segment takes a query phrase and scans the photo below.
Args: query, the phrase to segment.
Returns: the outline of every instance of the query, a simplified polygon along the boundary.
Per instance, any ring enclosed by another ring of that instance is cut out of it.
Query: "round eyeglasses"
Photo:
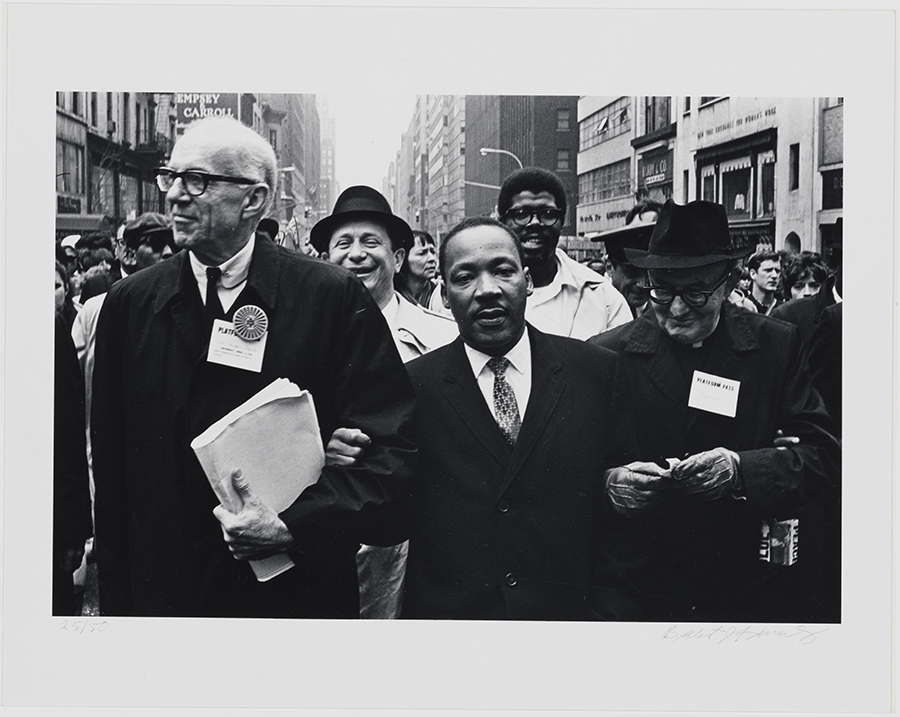
[[[508,210],[504,217],[518,227],[524,227],[531,223],[532,219],[536,217],[541,225],[546,226],[552,226],[558,223],[563,217],[563,213],[560,209],[542,208],[534,209],[525,207]]]
[[[692,289],[687,289],[680,291],[676,291],[668,287],[662,287],[650,285],[646,287],[649,291],[649,297],[654,303],[662,305],[670,305],[676,297],[680,296],[686,305],[693,308],[700,308],[706,305],[711,295],[720,287],[721,287],[732,273],[729,269],[725,274],[710,290]]]
[[[195,170],[180,172],[167,168],[159,168],[156,172],[157,185],[161,191],[168,192],[172,187],[176,179],[181,179],[185,190],[189,195],[194,197],[201,196],[206,190],[210,181],[248,185],[257,184],[257,180],[213,174]]]

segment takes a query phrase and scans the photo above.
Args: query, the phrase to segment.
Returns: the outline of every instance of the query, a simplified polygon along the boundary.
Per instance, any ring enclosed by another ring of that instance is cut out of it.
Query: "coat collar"
[[[472,434],[493,456],[505,476],[502,485],[498,483],[498,489],[501,493],[515,477],[537,444],[542,433],[553,416],[555,408],[565,386],[559,375],[562,364],[551,343],[546,336],[529,325],[527,328],[532,351],[532,382],[531,393],[516,445],[511,452],[481,394],[464,349],[462,337],[458,337],[450,346],[443,377],[446,386],[444,394]]]
[[[278,262],[278,247],[265,235],[257,233],[246,286],[252,287],[264,304],[263,308],[271,310],[275,308],[279,281]],[[155,312],[160,312],[175,299],[186,300],[194,296],[199,297],[199,291],[191,269],[189,258],[185,250],[166,261],[173,262],[172,270],[161,276],[153,306]]]
[[[750,326],[749,319],[750,314],[736,307],[726,300],[723,305],[723,310],[719,320],[723,325],[731,347],[734,351],[739,353],[758,349],[759,345],[756,335]],[[634,321],[624,350],[629,353],[650,354],[657,353],[664,338],[664,333],[658,325],[655,312],[651,308]]]

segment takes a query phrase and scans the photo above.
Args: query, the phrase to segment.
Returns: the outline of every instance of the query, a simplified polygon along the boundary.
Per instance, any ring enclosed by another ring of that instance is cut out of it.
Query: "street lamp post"
[[[493,148],[482,147],[479,151],[481,156],[485,156],[490,153],[499,154],[503,154],[512,157],[518,164],[520,169],[524,168],[521,160],[513,153],[509,151],[501,149]]]

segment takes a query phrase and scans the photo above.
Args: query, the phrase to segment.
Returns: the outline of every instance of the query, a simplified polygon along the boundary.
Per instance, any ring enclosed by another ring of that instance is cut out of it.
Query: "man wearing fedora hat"
[[[769,621],[813,620],[822,617],[818,578],[820,556],[816,516],[804,514],[811,502],[839,489],[840,451],[833,425],[801,359],[800,337],[795,327],[735,308],[726,298],[740,278],[739,260],[750,252],[732,242],[723,206],[698,200],[681,207],[670,200],[663,207],[646,250],[625,249],[629,262],[647,271],[652,311],[625,325],[590,340],[625,357],[632,405],[643,422],[637,438],[641,460],[607,472],[607,496],[612,512],[630,519],[621,522],[623,559],[637,588],[634,598],[645,620]],[[779,428],[799,441],[776,448],[773,443]],[[802,522],[803,546],[796,540]]]
[[[649,295],[645,283],[645,272],[629,262],[624,252],[625,248],[647,249],[653,228],[662,205],[649,199],[638,203],[627,213],[624,227],[607,231],[592,237],[592,241],[604,242],[608,259],[608,275],[613,285],[625,299],[634,318],[649,310]]]
[[[232,118],[207,118],[192,124],[175,144],[167,165],[157,170],[157,184],[165,194],[176,242],[184,251],[113,286],[98,321],[92,420],[96,493],[96,531],[101,613],[110,615],[220,617],[358,617],[359,611],[355,555],[360,542],[394,544],[401,539],[393,517],[405,490],[417,450],[409,435],[414,403],[413,390],[375,303],[348,271],[277,246],[257,228],[275,196],[277,168],[274,150],[260,135]],[[321,435],[329,437],[338,426],[359,427],[372,441],[354,466],[328,465],[289,507],[278,514],[256,497],[250,467],[227,466],[243,507],[235,514],[221,506],[189,444],[196,436],[279,378],[286,378],[313,395]],[[282,553],[289,554],[294,567],[262,583],[247,561]],[[253,317],[264,333],[248,335],[236,312]]]
[[[414,241],[412,231],[405,221],[391,212],[388,202],[379,192],[369,186],[352,186],[339,196],[331,215],[318,222],[311,231],[310,240],[314,247],[331,262],[347,269],[360,279],[382,312],[402,360],[407,362],[451,341],[459,334],[455,322],[412,303],[395,291],[394,279]],[[407,542],[380,547],[363,545],[357,555],[360,596],[360,616],[369,619],[387,619],[399,617],[402,601],[407,549]],[[332,435],[327,452],[328,460],[349,461],[361,455],[366,448],[368,437],[355,427],[345,426]]]

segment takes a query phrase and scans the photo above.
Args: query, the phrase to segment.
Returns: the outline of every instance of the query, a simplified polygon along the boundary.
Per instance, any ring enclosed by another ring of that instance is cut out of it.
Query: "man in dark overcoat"
[[[346,270],[285,250],[254,231],[269,206],[277,185],[274,150],[250,129],[231,119],[198,121],[175,145],[168,166],[158,170],[158,184],[166,194],[176,243],[187,251],[119,282],[107,296],[98,324],[92,417],[96,502],[96,543],[103,615],[297,617],[353,617],[359,615],[355,555],[360,543],[392,544],[404,539],[394,515],[397,499],[405,493],[416,450],[408,435],[414,400],[409,382],[382,315],[361,283]],[[220,506],[189,444],[198,434],[277,378],[286,378],[312,393],[323,437],[339,426],[361,429],[372,439],[366,454],[353,467],[328,466],[289,508],[278,514],[257,499],[252,490],[253,475],[231,474],[244,508],[234,515]],[[246,560],[287,552],[295,567],[265,582],[258,582]],[[223,321],[232,329],[248,363],[233,365],[213,334],[213,327]]]
[[[823,539],[820,522],[806,514],[811,502],[840,489],[840,454],[833,423],[812,386],[796,327],[739,309],[725,299],[740,278],[739,259],[748,253],[732,243],[724,207],[700,200],[681,207],[670,200],[662,209],[647,250],[626,249],[630,262],[647,270],[652,311],[622,327],[595,337],[590,342],[619,352],[628,367],[630,402],[641,418],[637,437],[641,461],[609,471],[608,498],[622,518],[621,530],[629,576],[639,588],[634,597],[644,620],[765,621],[815,620],[824,616],[820,577]],[[778,429],[799,442],[774,447]]]
[[[566,337],[545,335],[525,323],[526,298],[532,286],[519,241],[510,229],[486,217],[461,221],[443,240],[439,252],[442,298],[458,323],[461,336],[452,343],[406,364],[417,394],[416,427],[421,459],[412,486],[412,520],[403,618],[575,620],[619,618],[617,591],[600,577],[606,566],[597,556],[606,520],[602,495],[604,467],[617,464],[609,455],[624,444],[616,436],[628,421],[616,396],[618,360],[612,353]]]

